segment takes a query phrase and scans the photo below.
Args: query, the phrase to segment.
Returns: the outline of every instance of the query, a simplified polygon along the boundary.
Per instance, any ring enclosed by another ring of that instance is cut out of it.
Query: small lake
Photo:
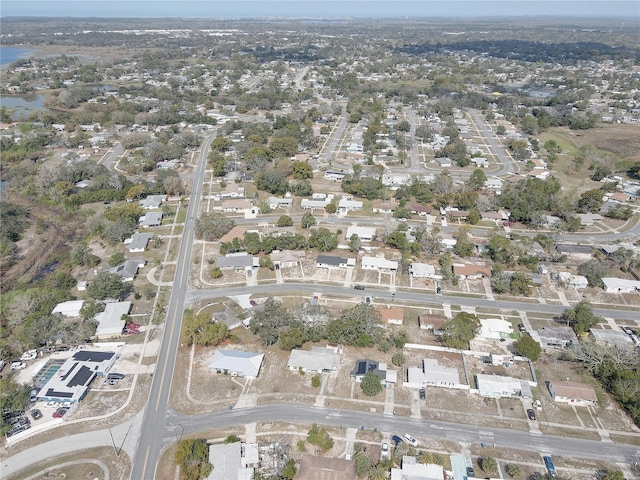
[[[42,95],[29,95],[25,96],[2,96],[0,99],[0,106],[5,107],[14,111],[13,119],[19,121],[23,121],[28,119],[30,115],[41,110],[45,109],[44,104],[45,97]]]
[[[4,68],[6,66],[14,62],[19,59],[25,58],[29,58],[33,51],[29,49],[25,48],[13,47],[0,47],[0,67]]]

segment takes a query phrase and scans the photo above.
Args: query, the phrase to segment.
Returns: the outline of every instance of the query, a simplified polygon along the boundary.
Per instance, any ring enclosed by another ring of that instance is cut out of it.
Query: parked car
[[[363,285],[358,284],[354,286],[354,289],[357,290],[365,290],[365,286]]]
[[[67,408],[67,409],[71,408],[72,404],[72,402],[70,401],[63,401],[60,405],[61,408]]]
[[[19,361],[17,362],[13,362],[11,365],[11,370],[18,370],[26,368],[26,363],[22,362],[23,361]]]
[[[35,388],[31,390],[30,395],[30,402],[35,402],[37,401],[37,397],[39,390],[36,388]]]
[[[623,326],[622,329],[626,334],[631,335],[634,333],[632,329],[631,328],[627,326]]]
[[[137,323],[130,323],[125,326],[129,329],[137,329],[139,330],[141,325]]]
[[[397,435],[394,435],[392,438],[392,440],[396,445],[402,442],[404,442],[403,438]]]
[[[522,333],[524,333],[526,330],[526,326],[525,328],[524,324],[518,324],[518,330]]]
[[[37,350],[33,349],[35,350],[30,350],[26,352],[24,352],[20,358],[20,360],[26,361],[28,360],[32,360],[36,358],[37,358]]]
[[[107,374],[107,379],[113,379],[118,380],[123,379],[125,378],[125,374],[114,372],[112,372]]]
[[[113,379],[108,379],[104,381],[104,385],[107,385],[112,386],[117,385],[118,381],[119,380]]]
[[[252,299],[251,301],[250,299],[250,304],[252,307],[256,307],[257,306],[257,302],[256,301]]]
[[[426,392],[424,388],[423,388],[419,390],[419,397],[421,400],[425,400],[426,398]]]
[[[389,448],[388,443],[384,443],[384,441],[381,446],[381,450],[382,456],[388,456],[389,450]]]
[[[37,420],[43,417],[43,415],[39,409],[32,409],[30,412],[30,416],[35,420]]]
[[[69,409],[67,408],[61,407],[57,409],[56,410],[53,414],[52,413],[53,418],[62,418],[65,416]]]
[[[474,478],[475,476],[475,472],[473,467],[467,467],[467,476],[470,477]]]
[[[47,401],[44,406],[47,408],[58,408],[59,406],[59,402],[55,401]]]
[[[532,409],[527,409],[527,412],[526,410],[529,419],[532,420],[536,420],[537,418],[534,410]]]
[[[314,295],[312,299],[312,305],[317,305],[318,303],[318,296],[316,295]]]
[[[546,468],[551,476],[555,478],[557,475],[553,461],[551,456],[543,456],[543,460]]]
[[[404,435],[404,440],[409,443],[414,447],[418,445],[418,441],[413,437],[407,433],[407,434]]]

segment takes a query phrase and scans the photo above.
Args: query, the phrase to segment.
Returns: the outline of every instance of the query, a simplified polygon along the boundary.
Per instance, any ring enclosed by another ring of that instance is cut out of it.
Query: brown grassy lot
[[[92,479],[102,480],[106,478],[102,469],[98,465],[88,462],[93,459],[104,463],[107,467],[109,474],[109,478],[114,479],[129,478],[130,460],[123,451],[117,457],[112,447],[104,447],[79,451],[42,462],[35,463],[17,474],[6,477],[6,480],[15,480],[28,477],[46,469],[49,475],[43,473],[35,477],[36,480],[54,477],[74,479]],[[73,461],[79,463],[65,467],[55,467],[64,463]],[[83,462],[86,458],[87,462]]]
[[[465,359],[471,383],[475,375],[480,374],[508,376],[515,378],[527,380],[531,380],[532,378],[529,367],[527,362],[512,362],[509,367],[484,363],[482,359],[478,357],[467,355]]]

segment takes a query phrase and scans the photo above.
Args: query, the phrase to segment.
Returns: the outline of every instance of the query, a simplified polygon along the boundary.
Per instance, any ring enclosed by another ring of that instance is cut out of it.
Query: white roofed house
[[[85,300],[73,300],[71,301],[63,302],[56,305],[51,314],[59,314],[68,317],[80,317],[80,312],[84,304]]]
[[[479,396],[495,398],[519,396],[522,391],[522,387],[521,380],[515,378],[496,375],[476,374],[476,384]]]
[[[229,350],[217,349],[210,362],[209,368],[212,372],[229,374],[233,376],[238,376],[251,379],[257,378],[264,358],[264,354],[234,350]]]
[[[126,322],[122,317],[130,313],[132,306],[132,302],[128,301],[124,302],[117,302],[107,303],[103,312],[99,313],[95,316],[95,320],[99,323],[95,333],[95,337],[100,340],[101,339],[116,337],[121,335]]]
[[[597,343],[609,345],[614,345],[623,348],[630,348],[634,347],[634,343],[629,335],[621,331],[597,328],[591,328],[590,331],[589,336]]]
[[[610,277],[603,277],[602,281],[604,285],[605,292],[610,293],[635,293],[640,292],[640,281],[632,280]]]
[[[565,403],[576,406],[587,406],[591,405],[595,406],[597,403],[597,395],[594,388],[590,385],[569,381],[559,381],[553,380],[548,382],[548,390],[554,400],[558,403]]]
[[[259,258],[255,257],[244,252],[240,252],[236,253],[228,254],[223,257],[216,257],[216,265],[222,269],[229,268],[250,270],[255,267],[259,267]]]
[[[267,199],[267,203],[271,209],[287,208],[291,208],[293,205],[293,199],[289,197],[282,198],[276,197],[270,197]]]
[[[510,338],[513,331],[513,327],[511,323],[502,319],[480,319],[481,329],[478,338],[493,341],[499,341],[504,338]]]
[[[274,251],[270,253],[270,258],[274,265],[278,268],[289,268],[298,266],[302,260],[306,259],[306,255],[304,251],[298,251],[284,250],[282,251]]]
[[[445,474],[444,468],[440,465],[428,463],[428,464],[418,462],[415,456],[403,455],[401,468],[391,468],[390,476],[390,480],[443,480],[447,478]]]
[[[437,359],[423,359],[422,367],[407,367],[407,381],[404,385],[411,388],[421,388],[425,386],[434,386],[451,388],[456,387],[460,387],[459,372],[456,368],[440,365]]]
[[[363,270],[373,270],[383,272],[396,272],[398,269],[398,262],[396,261],[387,260],[381,257],[373,257],[365,256],[362,258],[361,265]]]
[[[223,212],[232,213],[241,213],[251,209],[252,205],[250,201],[245,199],[231,199],[222,201],[221,208]]]
[[[350,211],[357,211],[362,210],[363,206],[363,201],[358,201],[342,198],[338,204],[338,212],[344,214],[348,213]]]
[[[328,255],[318,255],[316,261],[316,268],[345,268],[356,265],[356,258],[345,258],[336,256]]]
[[[422,263],[412,262],[410,269],[410,274],[415,278],[435,278],[435,267],[432,265]]]
[[[146,260],[142,258],[137,258],[133,259],[127,259],[121,264],[108,270],[109,273],[119,275],[124,282],[130,282],[134,280],[138,272],[138,270],[146,265]]]
[[[554,326],[552,327],[544,327],[537,330],[539,336],[542,343],[545,348],[566,348],[578,343],[578,339],[572,328],[567,326]]]
[[[163,216],[163,212],[149,212],[139,218],[139,223],[141,227],[145,228],[156,227],[161,225]]]
[[[144,252],[146,249],[149,241],[153,238],[154,234],[152,233],[143,233],[135,232],[131,238],[127,239],[123,242],[126,245],[129,252],[133,253]]]
[[[288,363],[289,370],[297,370],[301,369],[305,372],[309,372],[326,373],[335,370],[335,350],[331,348],[319,347],[315,346],[308,351],[295,349],[291,351]]]
[[[376,227],[365,227],[351,226],[347,228],[346,239],[350,240],[354,234],[363,242],[368,242],[372,241],[375,237],[376,233]]]
[[[139,202],[140,206],[145,209],[156,209],[160,207],[163,201],[165,201],[167,197],[166,195],[148,195],[147,197]]]

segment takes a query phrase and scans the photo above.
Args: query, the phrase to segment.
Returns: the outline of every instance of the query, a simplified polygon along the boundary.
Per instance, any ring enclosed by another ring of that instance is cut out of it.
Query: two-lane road
[[[186,218],[177,261],[171,296],[168,308],[162,341],[157,360],[155,372],[148,401],[142,423],[139,441],[133,461],[131,475],[131,480],[155,479],[155,468],[162,449],[162,440],[165,430],[165,418],[167,413],[171,386],[179,342],[182,319],[188,285],[188,279],[194,240],[195,225],[202,189],[209,146],[215,135],[209,135],[203,143],[199,156]]]

